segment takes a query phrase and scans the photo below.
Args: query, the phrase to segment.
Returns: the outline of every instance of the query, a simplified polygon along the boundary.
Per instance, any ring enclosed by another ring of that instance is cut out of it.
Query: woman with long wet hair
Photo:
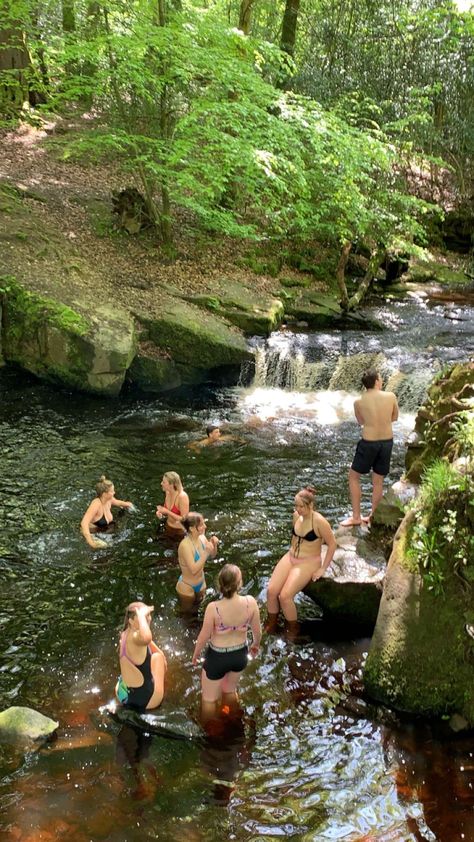
[[[161,482],[161,486],[165,494],[164,504],[156,506],[156,517],[166,519],[166,533],[170,536],[179,539],[183,536],[185,531],[182,521],[188,515],[190,507],[189,498],[183,487],[179,474],[173,471],[166,471]]]

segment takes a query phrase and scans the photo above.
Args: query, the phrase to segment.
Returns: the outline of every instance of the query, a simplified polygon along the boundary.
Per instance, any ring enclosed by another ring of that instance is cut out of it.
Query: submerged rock
[[[381,550],[372,545],[368,537],[353,535],[351,529],[340,527],[335,533],[338,546],[331,564],[324,577],[308,585],[305,591],[323,610],[324,619],[347,625],[349,631],[353,630],[362,633],[371,633],[375,625],[381,597],[383,580],[385,572],[385,559]]]
[[[8,742],[46,740],[54,734],[58,727],[59,723],[31,708],[18,706],[13,706],[0,713],[0,741]]]
[[[143,731],[170,739],[177,740],[200,740],[203,736],[203,731],[196,723],[191,720],[185,711],[168,711],[161,709],[146,711],[140,713],[126,709],[114,701],[100,709],[101,713],[106,713],[119,722],[129,724]]]

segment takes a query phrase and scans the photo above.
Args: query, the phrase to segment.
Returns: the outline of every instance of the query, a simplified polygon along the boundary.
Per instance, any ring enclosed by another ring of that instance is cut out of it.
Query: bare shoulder
[[[323,515],[318,512],[314,512],[314,519],[318,527],[327,532],[329,529],[332,533],[332,528],[329,522]]]

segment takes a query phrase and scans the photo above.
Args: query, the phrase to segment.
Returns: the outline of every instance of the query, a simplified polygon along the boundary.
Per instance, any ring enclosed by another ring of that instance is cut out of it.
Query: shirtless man
[[[362,378],[362,383],[366,390],[361,397],[354,402],[354,411],[356,418],[362,429],[362,436],[357,445],[356,452],[349,473],[349,485],[352,507],[352,516],[341,522],[341,526],[353,526],[368,523],[383,495],[383,479],[389,473],[391,453],[393,445],[392,423],[398,419],[398,405],[395,393],[382,391],[383,387],[381,375],[374,369],[369,369]],[[368,473],[372,470],[372,508],[369,517],[361,517],[360,507],[361,499],[360,476]]]

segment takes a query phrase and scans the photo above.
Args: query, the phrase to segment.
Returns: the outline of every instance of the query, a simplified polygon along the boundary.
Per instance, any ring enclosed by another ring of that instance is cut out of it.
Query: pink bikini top
[[[247,612],[247,618],[244,622],[240,624],[235,626],[229,625],[225,625],[222,620],[217,604],[215,605],[217,617],[219,619],[219,623],[215,623],[215,631],[218,633],[224,633],[230,631],[244,631],[248,629],[250,625],[250,615],[249,608],[248,599],[246,596]]]

